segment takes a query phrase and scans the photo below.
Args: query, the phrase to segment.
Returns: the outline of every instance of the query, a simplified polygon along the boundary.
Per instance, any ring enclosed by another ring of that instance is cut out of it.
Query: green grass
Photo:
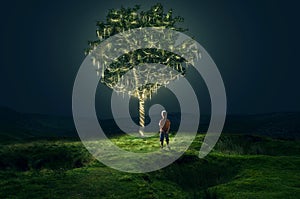
[[[0,198],[231,198],[300,198],[300,141],[278,140],[258,136],[236,135],[223,135],[212,152],[202,160],[197,157],[204,135],[199,134],[185,154],[172,164],[167,167],[157,171],[143,174],[135,174],[120,172],[105,166],[94,159],[83,146],[81,142],[64,140],[50,141],[35,141],[24,143],[14,143],[2,144],[0,148]],[[134,138],[127,135],[111,138],[112,142],[126,150],[138,152],[146,152],[159,150],[159,143],[157,137],[153,137],[145,139]]]

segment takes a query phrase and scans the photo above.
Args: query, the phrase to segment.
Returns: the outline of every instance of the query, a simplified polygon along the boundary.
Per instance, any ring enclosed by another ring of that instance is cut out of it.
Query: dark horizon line
[[[0,110],[5,110],[9,111],[14,112],[17,114],[28,115],[34,115],[47,116],[66,117],[72,117],[72,114],[61,114],[45,113],[29,112],[25,112],[19,111],[14,108],[13,108],[6,106],[0,106]],[[271,111],[273,112],[255,113],[228,113],[225,115],[230,116],[254,116],[265,115],[284,114],[300,114],[300,111]],[[179,112],[167,112],[172,115],[178,114],[182,114]],[[212,114],[208,113],[205,113],[200,115],[206,116],[210,116]],[[106,118],[101,119],[104,120],[115,119],[112,117],[108,117]],[[182,113],[185,114],[194,114],[192,113]],[[137,115],[136,117],[138,117]],[[158,114],[159,116],[159,113]]]

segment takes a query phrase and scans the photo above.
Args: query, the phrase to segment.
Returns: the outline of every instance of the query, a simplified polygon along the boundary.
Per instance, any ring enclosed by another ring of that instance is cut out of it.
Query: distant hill
[[[240,133],[260,135],[274,137],[284,139],[300,139],[300,112],[286,112],[284,113],[271,113],[267,114],[245,115],[231,115],[227,116],[223,132],[232,133]]]
[[[17,140],[28,139],[58,137],[73,137],[77,136],[72,118],[70,117],[59,116],[55,116],[39,114],[30,114],[20,113],[11,109],[5,108],[0,108],[0,140]]]
[[[78,137],[72,117],[47,115],[41,114],[33,114],[21,113],[5,107],[0,108],[0,140],[7,140],[37,139],[42,138],[76,138]],[[271,113],[269,114],[245,115],[227,115],[225,125],[223,131],[224,133],[245,134],[251,134],[267,136],[286,139],[300,139],[300,113]],[[113,119],[99,120],[101,126],[107,134],[117,134],[122,132],[116,125],[115,121]],[[181,115],[177,113],[170,113],[168,116],[172,123],[172,130],[177,131]],[[210,120],[208,115],[201,115],[200,124],[198,131],[201,132],[206,132]],[[185,117],[193,118],[192,114],[184,114]],[[137,124],[138,118],[132,118]],[[146,118],[146,123],[150,120]]]

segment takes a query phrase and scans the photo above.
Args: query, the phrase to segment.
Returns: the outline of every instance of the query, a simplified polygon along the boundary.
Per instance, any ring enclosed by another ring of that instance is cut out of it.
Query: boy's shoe
[[[167,145],[167,148],[170,150],[171,149],[169,145]]]

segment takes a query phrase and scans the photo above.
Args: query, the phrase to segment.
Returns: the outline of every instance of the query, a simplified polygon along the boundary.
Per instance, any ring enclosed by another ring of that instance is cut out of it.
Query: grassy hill
[[[88,152],[79,140],[71,117],[55,116],[20,113],[7,108],[0,108],[0,198],[157,198],[287,198],[300,198],[300,113],[279,113],[256,115],[231,115],[227,117],[223,133],[213,151],[203,159],[199,159],[198,155],[204,135],[199,134],[185,154],[172,164],[165,168],[154,172],[142,174],[133,174],[116,171],[96,161]],[[101,125],[111,138],[114,143],[128,151],[145,152],[158,150],[158,153],[170,153],[166,150],[160,151],[157,137],[141,139],[120,134],[113,120],[100,120]],[[209,120],[209,116],[203,116],[200,122],[199,132],[205,132]],[[174,125],[181,118],[176,113],[169,115]]]
[[[142,174],[133,174],[116,171],[96,161],[87,151],[79,141],[65,140],[41,140],[18,143],[3,143],[0,148],[0,198],[137,198],[261,198],[300,198],[300,141],[294,140],[283,140],[260,136],[223,134],[213,151],[203,159],[198,159],[198,154],[204,135],[198,134],[191,146],[177,161],[165,168],[154,172]],[[126,150],[144,152],[159,149],[158,137],[146,138],[148,139],[133,138],[127,135],[113,137],[112,141]],[[160,153],[168,153],[168,150],[161,150]]]

